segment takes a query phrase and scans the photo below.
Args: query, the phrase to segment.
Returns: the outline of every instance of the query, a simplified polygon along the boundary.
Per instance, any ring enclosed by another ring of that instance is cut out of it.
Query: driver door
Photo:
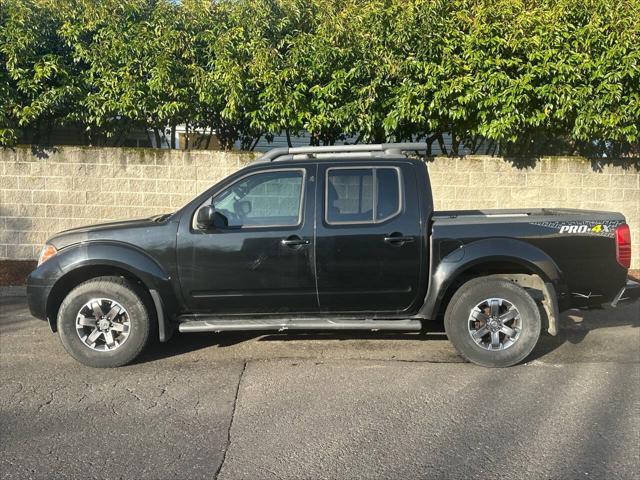
[[[318,311],[314,271],[314,243],[313,232],[316,165],[305,165],[300,167],[260,170],[249,173],[214,195],[211,200],[217,211],[228,219],[228,227],[202,230],[195,225],[196,208],[190,215],[188,232],[181,228],[178,253],[180,277],[184,296],[194,313],[231,314],[302,313]]]

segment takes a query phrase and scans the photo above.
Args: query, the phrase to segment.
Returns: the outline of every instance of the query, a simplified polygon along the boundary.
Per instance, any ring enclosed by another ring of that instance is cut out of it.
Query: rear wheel
[[[64,347],[70,355],[78,361],[88,366],[101,368],[122,366],[134,360],[146,346],[150,338],[151,324],[148,310],[136,285],[121,277],[99,277],[83,283],[72,290],[64,300],[60,307],[57,320],[58,332]]]
[[[445,314],[445,330],[450,340],[461,355],[471,362],[487,367],[508,367],[523,361],[531,352],[539,339],[541,327],[540,313],[536,303],[526,290],[508,280],[477,278],[469,281],[460,287],[452,297]]]

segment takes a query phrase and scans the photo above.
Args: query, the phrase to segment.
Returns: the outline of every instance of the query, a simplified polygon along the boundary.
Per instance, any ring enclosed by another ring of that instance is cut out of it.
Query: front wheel
[[[151,324],[148,310],[136,285],[123,278],[117,277],[100,277],[82,283],[70,292],[60,306],[57,321],[58,332],[63,345],[67,352],[78,361],[88,366],[101,368],[122,366],[134,360],[148,343],[151,330]]]
[[[531,352],[539,339],[541,328],[540,312],[536,303],[526,290],[508,280],[476,278],[463,284],[452,297],[445,314],[445,329],[449,339],[460,354],[469,361],[485,367],[508,367],[523,361]]]

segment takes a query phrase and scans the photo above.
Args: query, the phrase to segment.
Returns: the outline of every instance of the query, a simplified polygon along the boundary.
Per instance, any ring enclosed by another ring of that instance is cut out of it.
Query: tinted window
[[[265,226],[294,226],[299,223],[301,210],[303,175],[302,171],[278,171],[260,173],[250,176],[234,184],[216,196],[213,200],[214,207],[228,218],[230,227]]]
[[[328,170],[326,189],[326,219],[328,223],[371,223],[384,220],[396,214],[400,208],[400,190],[397,170],[392,168],[355,168],[341,169],[337,168]]]
[[[394,169],[376,169],[377,189],[377,199],[376,220],[380,221],[396,214],[400,207],[400,193],[398,177],[398,172]]]
[[[332,222],[371,222],[373,218],[373,169],[335,169],[329,171],[327,189],[327,221]]]

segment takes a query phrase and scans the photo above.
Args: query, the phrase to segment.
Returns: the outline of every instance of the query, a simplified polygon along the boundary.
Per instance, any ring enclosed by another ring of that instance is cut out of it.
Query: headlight
[[[39,256],[38,261],[38,266],[39,266],[49,259],[57,254],[57,250],[56,249],[53,245],[47,244],[43,247],[43,248]]]

